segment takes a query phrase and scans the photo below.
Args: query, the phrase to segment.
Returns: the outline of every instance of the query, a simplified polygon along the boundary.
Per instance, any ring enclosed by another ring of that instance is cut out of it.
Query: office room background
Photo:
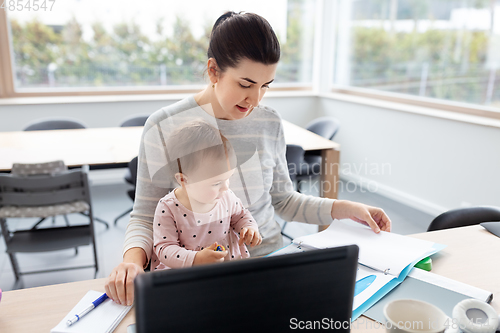
[[[32,1],[24,0],[21,6],[10,6],[7,0],[0,12],[0,132],[20,131],[34,120],[59,117],[78,119],[90,128],[115,127],[130,115],[151,113],[201,89],[206,82],[203,73],[211,24],[226,10],[254,12],[268,19],[280,39],[282,54],[275,81],[261,103],[278,110],[283,119],[302,127],[317,117],[332,116],[339,120],[341,127],[334,140],[341,145],[339,196],[380,206],[392,217],[395,232],[406,233],[423,232],[434,217],[450,209],[482,205],[500,206],[500,0],[362,0],[194,1],[121,1],[69,0],[43,1],[45,8],[33,9]],[[132,204],[127,195],[123,169],[90,171],[95,215],[110,222]],[[119,263],[127,217],[107,230],[97,223],[98,256],[102,267],[97,277],[104,277]],[[89,273],[67,272],[25,277],[25,287],[93,278],[90,268]],[[0,245],[0,286],[5,290],[16,288],[3,240]],[[288,231],[295,236],[316,231],[294,222]],[[41,253],[40,257],[20,258],[29,266],[40,266],[48,259]],[[59,256],[58,261],[85,260],[86,251],[77,260],[70,251]],[[303,185],[306,193],[319,195],[312,182]]]

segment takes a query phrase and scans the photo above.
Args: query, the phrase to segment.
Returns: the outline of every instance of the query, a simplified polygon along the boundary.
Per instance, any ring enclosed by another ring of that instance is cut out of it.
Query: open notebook
[[[354,244],[358,245],[359,249],[358,268],[356,278],[353,307],[353,321],[366,311],[370,307],[391,290],[403,281],[418,261],[439,251],[445,247],[444,245],[392,233],[382,231],[377,235],[368,227],[349,220],[333,221],[328,229],[318,233],[293,239],[292,244],[271,254],[276,255]]]
[[[125,306],[117,304],[110,299],[108,299],[71,326],[67,326],[66,322],[87,307],[103,293],[101,292],[90,290],[62,320],[59,324],[50,331],[52,333],[64,333],[68,332],[79,333],[86,333],[90,332],[95,333],[113,332],[116,327],[130,310],[132,306]]]

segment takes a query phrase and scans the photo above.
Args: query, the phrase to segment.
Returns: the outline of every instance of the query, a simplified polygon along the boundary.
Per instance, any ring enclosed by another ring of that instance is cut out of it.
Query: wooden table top
[[[62,159],[69,167],[87,165],[112,167],[116,165],[122,166],[138,155],[141,135],[144,127],[113,127],[111,128],[96,128],[65,130],[0,132],[0,171],[9,171],[14,163],[36,163]],[[306,150],[340,149],[340,145],[315,134],[289,122],[283,121],[286,143],[300,145]]]
[[[477,225],[473,226],[419,234],[411,235],[413,237],[448,245],[448,247],[433,256],[433,268],[432,272],[493,292],[494,296],[491,305],[500,313],[500,258],[500,239]],[[105,279],[98,279],[5,292],[0,303],[0,333],[47,332],[59,322],[89,290],[104,292]],[[385,331],[383,327],[374,328],[372,321],[362,316],[353,325],[353,332]],[[135,322],[135,313],[133,308],[117,328],[115,332],[125,333],[128,325]]]

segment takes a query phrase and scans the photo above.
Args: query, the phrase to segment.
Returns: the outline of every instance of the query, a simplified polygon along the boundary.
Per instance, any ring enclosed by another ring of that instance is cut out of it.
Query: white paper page
[[[316,248],[327,248],[353,244],[359,245],[359,263],[373,268],[382,271],[389,269],[388,273],[397,277],[404,268],[417,259],[422,258],[431,251],[434,243],[405,236],[382,231],[378,234],[374,233],[371,228],[349,220],[344,220],[340,221],[334,221],[329,228],[322,232],[294,239],[294,243],[298,244],[302,241],[302,244]]]
[[[353,310],[357,309],[360,306],[365,302],[378,291],[395,277],[391,275],[386,275],[381,272],[377,271],[361,265],[358,265],[358,268],[356,276],[356,283],[355,294],[353,304]],[[357,285],[365,278],[369,277],[373,275],[375,279],[371,283],[367,288],[362,287],[360,288],[361,292],[356,295],[357,289],[361,286]]]
[[[68,332],[77,333],[86,333],[91,332],[95,333],[104,332],[111,332],[110,328],[115,329],[117,320],[121,321],[131,308],[131,306],[125,306],[117,304],[110,299],[105,300],[105,301],[82,318],[77,322],[71,326],[67,326],[66,322],[82,311],[104,293],[101,292],[90,290],[66,316],[61,321],[58,325],[51,330],[51,333],[64,333]]]

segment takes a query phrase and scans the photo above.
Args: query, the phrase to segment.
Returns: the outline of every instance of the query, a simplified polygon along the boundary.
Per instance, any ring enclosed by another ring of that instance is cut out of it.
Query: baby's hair
[[[222,135],[218,129],[201,119],[195,119],[195,120],[187,122],[173,132],[168,138],[166,143],[169,160],[169,167],[173,177],[177,173],[188,175],[195,170],[203,166],[208,159],[227,161],[227,169],[223,171],[228,171],[235,167],[230,162],[235,155],[234,150],[227,138]]]

